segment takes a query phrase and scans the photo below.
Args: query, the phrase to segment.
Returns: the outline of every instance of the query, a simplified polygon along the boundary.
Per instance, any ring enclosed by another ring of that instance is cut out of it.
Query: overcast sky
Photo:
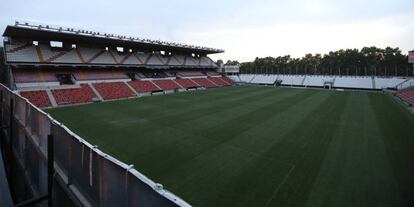
[[[225,54],[213,55],[212,59],[234,59],[242,61],[252,60],[256,57],[275,56],[289,54],[297,58],[307,53],[325,53],[329,51],[344,48],[359,48],[373,45],[383,47],[387,46],[400,47],[404,53],[414,48],[414,0],[287,0],[283,1],[273,0],[257,0],[253,1],[231,0],[210,0],[206,1],[188,0],[134,0],[128,1],[68,0],[64,1],[52,0],[2,0],[0,8],[0,30],[3,31],[6,26],[19,19],[118,34],[213,47],[226,50]]]

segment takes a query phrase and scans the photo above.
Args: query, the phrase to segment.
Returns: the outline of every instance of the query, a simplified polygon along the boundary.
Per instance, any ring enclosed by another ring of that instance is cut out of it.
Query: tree
[[[254,62],[248,62],[242,63],[240,69],[241,73],[255,73],[300,74],[325,75],[339,75],[372,76],[376,75],[383,76],[401,76],[412,75],[412,65],[408,64],[407,59],[407,55],[403,55],[400,49],[388,47],[384,49],[373,46],[369,47],[365,47],[360,50],[356,49],[349,49],[332,51],[324,55],[318,54],[307,54],[301,58],[292,58],[288,55],[275,57],[255,58]]]

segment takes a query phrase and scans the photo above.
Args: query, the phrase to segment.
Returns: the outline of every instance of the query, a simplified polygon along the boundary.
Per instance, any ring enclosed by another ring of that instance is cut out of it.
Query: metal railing
[[[63,197],[70,199],[78,206],[182,206],[186,207],[190,205],[148,178],[136,170],[132,165],[128,165],[107,154],[69,130],[69,129],[32,104],[0,83],[0,116],[1,124],[8,126],[2,129],[1,146],[3,150],[8,151],[9,158],[5,158],[6,169],[14,201],[21,206],[37,202],[41,206],[57,206]],[[23,191],[28,193],[21,195]]]

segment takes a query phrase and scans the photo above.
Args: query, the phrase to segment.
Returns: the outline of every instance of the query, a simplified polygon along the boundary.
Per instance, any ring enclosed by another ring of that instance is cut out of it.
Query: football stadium
[[[23,206],[175,206],[179,207],[200,206],[414,206],[414,51],[404,53],[398,48],[365,47],[360,50],[338,50],[325,55],[307,55],[301,59],[286,56],[258,58],[250,62],[214,60],[213,56],[226,54],[224,49],[136,37],[111,33],[44,23],[17,20],[6,26],[3,33],[0,97],[0,207]]]

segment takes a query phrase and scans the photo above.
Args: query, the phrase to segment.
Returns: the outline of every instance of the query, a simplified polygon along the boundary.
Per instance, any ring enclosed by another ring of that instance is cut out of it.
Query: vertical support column
[[[52,205],[53,191],[54,172],[54,143],[53,136],[51,133],[47,138],[48,155],[47,157],[48,161],[47,166],[48,164],[48,206],[50,207],[54,206]]]

